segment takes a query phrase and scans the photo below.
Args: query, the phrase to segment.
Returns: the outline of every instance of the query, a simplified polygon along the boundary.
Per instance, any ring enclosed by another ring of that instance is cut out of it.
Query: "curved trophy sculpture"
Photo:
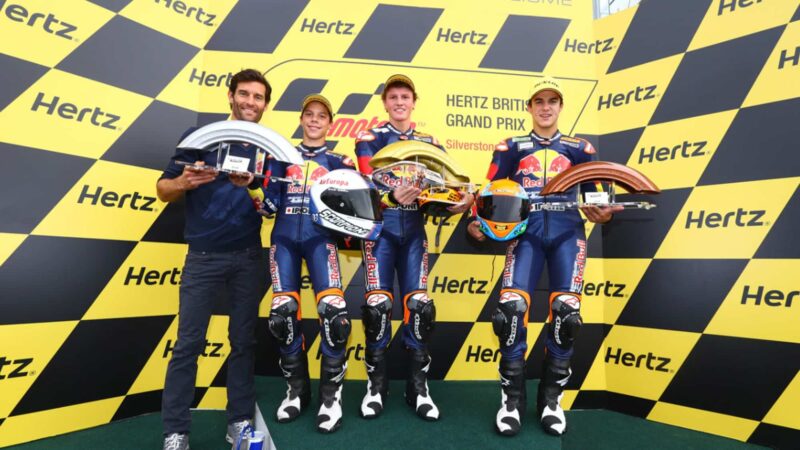
[[[388,145],[376,153],[370,161],[370,166],[376,169],[380,169],[393,163],[403,161],[420,163],[433,173],[427,175],[434,179],[436,174],[442,178],[445,184],[451,184],[469,183],[469,178],[452,156],[433,145],[422,141],[412,140],[403,140]]]
[[[643,174],[632,168],[621,164],[605,161],[593,161],[571,167],[550,180],[542,190],[540,194],[544,196],[552,194],[560,194],[564,193],[577,184],[592,181],[603,181],[616,183],[631,193],[656,194],[660,193],[660,189],[648,178]]]
[[[211,123],[196,130],[185,138],[178,144],[177,148],[206,149],[214,144],[218,144],[228,141],[247,142],[265,150],[276,160],[293,164],[303,165],[303,161],[301,156],[292,144],[282,136],[273,130],[253,122],[237,120],[228,120]]]
[[[179,164],[191,167],[197,170],[210,170],[238,175],[251,175],[255,178],[262,179],[267,177],[264,173],[269,155],[275,160],[292,164],[303,165],[304,161],[297,149],[282,136],[273,130],[253,122],[237,120],[227,120],[212,123],[198,129],[187,136],[178,144],[177,148],[209,151],[218,150],[217,165],[213,167],[186,162],[178,162]],[[230,147],[227,142],[244,142],[254,145],[255,149],[252,163],[249,155],[245,157],[241,155],[229,155]],[[269,177],[273,181],[279,181],[297,184],[298,181],[285,178]]]
[[[549,181],[541,191],[540,195],[545,196],[565,193],[575,186],[581,183],[598,181],[611,183],[610,192],[606,195],[602,193],[583,200],[578,195],[578,202],[556,202],[546,203],[544,209],[568,208],[573,209],[585,204],[594,204],[600,206],[622,206],[626,208],[637,208],[650,209],[657,205],[647,202],[615,202],[614,185],[622,186],[629,193],[656,195],[660,193],[660,189],[648,178],[640,172],[630,167],[621,164],[605,161],[593,161],[574,166],[559,174]]]

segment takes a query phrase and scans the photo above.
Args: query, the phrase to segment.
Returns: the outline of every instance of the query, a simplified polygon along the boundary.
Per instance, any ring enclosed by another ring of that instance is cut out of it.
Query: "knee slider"
[[[435,316],[436,314],[434,302],[423,292],[419,292],[410,295],[407,300],[407,307],[409,311],[409,324],[416,339],[420,342],[427,342],[433,330],[435,323]]]
[[[392,308],[392,300],[390,296],[384,293],[372,293],[367,296],[366,303],[362,308],[362,321],[364,325],[366,338],[370,342],[378,342],[383,338],[389,322]]]
[[[268,326],[270,333],[284,345],[289,346],[299,334],[297,314],[298,314],[299,306],[296,298],[290,295],[278,295],[273,296],[270,316],[268,320]]]
[[[492,318],[493,329],[495,333],[500,339],[501,346],[508,347],[514,345],[524,326],[524,318],[527,311],[527,303],[524,297],[517,292],[509,291],[504,291],[501,296],[497,307]]]
[[[332,348],[338,349],[343,348],[349,336],[350,332],[351,326],[344,298],[341,295],[331,294],[321,296],[318,302],[318,312],[322,328],[321,332],[328,345]]]
[[[582,324],[582,319],[580,315],[580,298],[577,294],[569,293],[554,293],[552,297],[551,306],[552,315],[551,328],[552,338],[559,347],[570,348]]]

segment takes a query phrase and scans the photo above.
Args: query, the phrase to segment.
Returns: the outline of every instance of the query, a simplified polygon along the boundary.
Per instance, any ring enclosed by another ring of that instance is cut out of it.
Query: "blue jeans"
[[[189,432],[191,420],[189,409],[193,401],[197,371],[197,360],[205,348],[208,325],[217,299],[224,289],[228,294],[230,319],[228,333],[231,349],[227,362],[227,411],[229,423],[252,418],[255,404],[254,373],[255,326],[257,321],[259,303],[266,290],[266,269],[263,249],[259,246],[238,251],[217,253],[189,251],[185,260],[180,287],[178,337],[168,366],[162,400],[162,417],[165,434]]]

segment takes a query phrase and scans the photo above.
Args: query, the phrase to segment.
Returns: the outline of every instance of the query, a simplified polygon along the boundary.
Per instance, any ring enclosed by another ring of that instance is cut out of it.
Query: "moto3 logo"
[[[628,367],[634,367],[638,368],[643,367],[650,371],[663,372],[670,372],[671,370],[668,366],[671,361],[671,358],[657,356],[650,352],[643,354],[636,354],[629,352],[625,352],[620,348],[612,349],[612,347],[607,347],[605,358],[605,362]]]
[[[156,201],[156,197],[142,196],[139,192],[127,193],[121,195],[113,191],[107,191],[103,192],[103,188],[99,186],[94,189],[94,191],[90,192],[90,185],[84,185],[78,198],[77,203],[82,204],[86,201],[90,201],[92,205],[97,205],[98,201],[103,207],[118,208],[127,207],[134,210],[152,212],[156,210],[151,206]]]
[[[91,125],[112,130],[118,130],[116,124],[119,120],[120,116],[104,111],[99,107],[80,107],[75,104],[67,102],[62,102],[60,96],[54,96],[49,99],[45,99],[45,92],[39,92],[36,97],[31,107],[31,111],[35,112],[43,108],[48,115],[56,114],[63,119],[72,120],[82,123],[87,119]]]
[[[74,40],[73,32],[77,30],[76,26],[66,22],[59,20],[51,13],[31,12],[22,5],[7,3],[7,0],[0,0],[0,10],[6,18],[12,21],[24,24],[32,28],[39,28],[48,33],[69,40]]]
[[[210,342],[206,340],[201,356],[205,357],[214,358],[221,358],[226,355],[220,352],[223,348],[223,343],[215,342]],[[174,345],[173,340],[169,339],[166,343],[163,351],[162,358],[167,358],[167,356],[171,354],[174,349]]]
[[[28,366],[33,362],[33,358],[28,358],[10,359],[4,356],[0,358],[0,380],[25,377],[31,375],[35,375],[35,372],[27,370]]]

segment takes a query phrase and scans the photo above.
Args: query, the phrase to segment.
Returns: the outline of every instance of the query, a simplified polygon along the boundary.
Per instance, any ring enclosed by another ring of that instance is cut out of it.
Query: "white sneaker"
[[[227,428],[226,441],[231,444],[235,444],[242,435],[244,430],[249,427],[252,430],[252,421],[250,419],[228,424]]]
[[[163,444],[163,450],[190,450],[189,443],[189,438],[188,434],[172,433],[165,437]]]

